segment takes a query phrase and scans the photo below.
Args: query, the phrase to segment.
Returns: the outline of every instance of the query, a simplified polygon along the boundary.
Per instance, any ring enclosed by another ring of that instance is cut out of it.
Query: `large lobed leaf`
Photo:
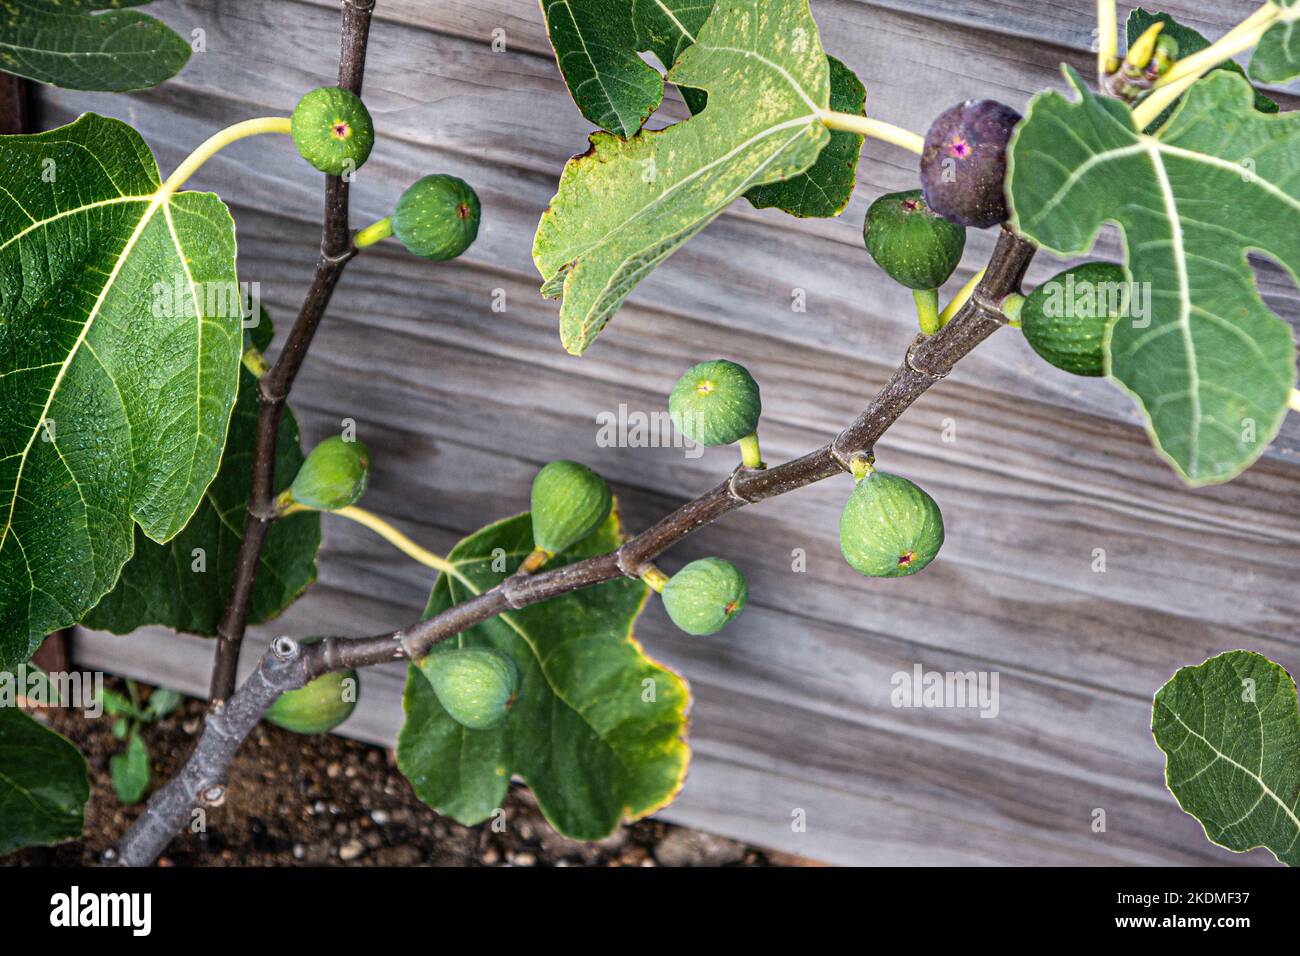
[[[153,87],[181,71],[192,53],[189,44],[161,21],[141,13],[118,8],[143,5],[150,0],[0,0],[0,69],[38,81],[76,90],[126,91]]]
[[[86,626],[124,634],[151,623],[198,635],[214,636],[232,586],[250,486],[259,407],[256,377],[244,369],[219,472],[207,490],[198,509],[184,530],[165,544],[151,542],[138,527],[135,533],[135,552],[112,591],[81,622]],[[316,557],[321,538],[319,512],[301,512],[276,521],[268,533],[261,555],[249,611],[250,622],[259,623],[276,617],[316,579]],[[279,431],[275,469],[278,491],[290,486],[304,460],[297,422],[291,410],[286,407]],[[260,350],[268,346],[272,327],[264,310],[252,337]]]
[[[630,5],[624,0],[541,0],[550,38],[562,75],[583,115],[609,132],[627,138],[635,134],[662,100],[664,78],[640,58],[638,51],[652,51],[667,68],[673,66],[684,51],[696,42],[696,34],[713,9],[713,0],[634,0]],[[756,208],[775,207],[799,217],[832,217],[845,209],[854,188],[863,137],[836,130],[814,166],[793,178],[749,190],[746,196]],[[865,88],[853,72],[839,60],[828,56],[831,86],[830,109],[861,115],[865,105]],[[681,91],[693,114],[703,111],[708,99],[701,90],[683,87]]]
[[[667,79],[709,93],[708,105],[699,115],[661,131],[643,130],[628,141],[599,131],[591,136],[591,150],[567,163],[557,193],[538,225],[533,252],[546,295],[563,298],[560,318],[562,343],[573,354],[585,352],[639,280],[721,213],[728,204],[750,188],[797,175],[812,166],[831,135],[819,118],[830,98],[829,68],[806,0],[720,0],[693,45],[681,55]]]
[[[446,646],[491,646],[512,656],[519,669],[520,683],[516,701],[504,723],[494,730],[469,730],[452,720],[440,705],[431,685],[417,667],[409,667],[404,701],[407,718],[398,740],[398,764],[422,800],[466,825],[479,823],[500,807],[513,773],[529,783],[547,820],[559,831],[576,839],[598,839],[611,833],[623,819],[638,819],[671,802],[683,783],[689,752],[684,739],[688,691],[682,678],[646,657],[630,633],[649,592],[641,582],[623,578],[504,614],[451,639]],[[531,519],[525,513],[489,526],[460,542],[448,556],[457,572],[437,578],[425,616],[432,616],[502,582],[533,549]],[[596,534],[553,559],[548,568],[616,548],[622,539],[616,512]]]
[[[1258,113],[1250,83],[1228,71],[1216,71],[1192,86],[1171,120],[1153,137],[1136,131],[1130,110],[1115,100],[1097,98],[1068,67],[1067,76],[1080,95],[1074,102],[1054,91],[1037,95],[1011,143],[1010,193],[1016,230],[1062,256],[1086,254],[1106,221],[1120,225],[1127,253],[1126,270],[1139,289],[1149,290],[1149,317],[1124,317],[1113,325],[1108,346],[1109,372],[1142,404],[1156,447],[1191,485],[1228,481],[1259,456],[1280,428],[1295,381],[1295,351],[1289,326],[1267,309],[1258,292],[1246,252],[1259,249],[1280,261],[1295,276],[1300,267],[1300,231],[1294,227],[1300,207],[1300,115]]]
[[[6,182],[0,193],[0,668],[25,662],[46,633],[74,624],[112,588],[133,549],[134,523],[153,541],[166,542],[185,527],[217,471],[237,386],[242,339],[236,277],[234,223],[216,195],[186,192],[164,198],[154,157],[137,133],[119,121],[87,114],[68,126],[38,135],[0,138],[0,163]]]
[[[1282,10],[1279,22],[1273,24],[1264,34],[1252,55],[1249,68],[1250,75],[1259,82],[1274,83],[1286,83],[1300,75],[1300,4],[1295,0],[1274,0]]]
[[[53,844],[80,837],[84,826],[84,807],[91,795],[85,760],[75,746],[58,734],[48,729],[16,707],[0,707],[0,856],[25,846]]]
[[[1238,852],[1264,846],[1287,865],[1300,865],[1300,713],[1295,682],[1283,668],[1259,654],[1240,650],[1218,655],[1199,665],[1181,668],[1153,699],[1152,731],[1158,746],[1167,755],[1166,782],[1182,808],[1200,821],[1210,841]]]

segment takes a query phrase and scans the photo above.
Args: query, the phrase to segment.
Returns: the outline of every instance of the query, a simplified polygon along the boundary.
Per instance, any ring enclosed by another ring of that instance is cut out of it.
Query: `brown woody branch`
[[[730,511],[847,471],[852,460],[870,454],[877,440],[919,396],[950,372],[954,364],[1006,322],[999,305],[1007,295],[1017,291],[1037,247],[1003,228],[985,275],[972,296],[945,327],[932,336],[915,338],[901,364],[863,412],[826,447],[770,469],[737,469],[725,482],[685,504],[614,551],[542,573],[511,576],[495,588],[395,633],[366,638],[329,638],[309,647],[285,636],[276,640],[253,674],[226,703],[210,713],[202,737],[182,772],[152,797],[146,810],[119,843],[119,862],[125,865],[150,865],[184,825],[196,806],[219,804],[224,798],[226,774],[236,751],[278,696],[330,671],[420,658],[436,643],[499,614],[623,576],[637,576],[646,565],[672,545]]]
[[[322,242],[312,284],[276,362],[259,381],[259,409],[249,498],[231,592],[217,628],[217,643],[209,695],[214,706],[226,701],[235,690],[240,649],[244,637],[257,570],[267,536],[275,518],[275,454],[286,401],[345,265],[356,253],[349,224],[348,181],[341,176],[326,176]],[[370,23],[375,0],[343,0],[338,85],[360,96]]]

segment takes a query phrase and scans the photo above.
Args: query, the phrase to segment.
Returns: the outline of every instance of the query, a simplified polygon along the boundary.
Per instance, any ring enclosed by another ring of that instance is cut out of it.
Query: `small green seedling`
[[[126,682],[128,695],[105,689],[100,698],[104,713],[115,718],[112,730],[114,736],[125,743],[125,750],[109,759],[109,767],[115,792],[121,803],[129,805],[139,803],[148,789],[151,778],[151,758],[141,733],[143,728],[168,716],[181,703],[182,695],[175,691],[163,688],[157,688],[150,691],[129,678]]]

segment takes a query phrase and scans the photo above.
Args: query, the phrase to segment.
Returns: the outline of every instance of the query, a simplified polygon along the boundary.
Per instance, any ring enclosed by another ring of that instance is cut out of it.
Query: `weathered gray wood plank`
[[[654,605],[637,630],[651,653],[683,671],[695,688],[693,772],[669,818],[839,863],[1268,863],[1266,853],[1235,857],[1212,848],[1162,788],[1162,758],[1149,737],[1150,694],[1180,665],[1240,645],[1300,667],[1293,568],[1300,557],[1300,475],[1289,462],[1300,447],[1300,426],[1289,423],[1273,457],[1227,487],[1187,491],[1152,454],[1127,400],[1102,382],[1074,380],[1041,364],[1014,333],[1002,332],[917,405],[880,444],[881,465],[918,479],[942,504],[950,534],[941,560],[916,579],[865,582],[839,560],[835,528],[847,478],[747,509],[685,543],[664,566],[713,552],[738,559],[750,577],[754,603],[737,626],[711,640],[685,638]],[[557,345],[554,304],[540,300],[529,253],[532,231],[568,155],[581,149],[587,132],[549,59],[537,6],[512,0],[381,0],[366,86],[381,138],[354,191],[358,222],[385,215],[407,181],[438,169],[469,178],[484,200],[484,231],[464,260],[434,267],[382,245],[351,264],[294,399],[308,436],[319,439],[352,416],[378,460],[367,506],[390,516],[426,545],[443,550],[477,526],[523,507],[535,465],[561,455],[593,463],[614,482],[630,526],[641,527],[730,468],[729,452],[687,460],[679,449],[597,447],[597,412],[658,409],[684,366],[722,351],[750,366],[764,386],[765,456],[777,461],[823,442],[858,410],[900,356],[914,329],[909,298],[872,267],[860,247],[861,218],[874,195],[915,182],[910,158],[872,142],[852,205],[839,221],[798,221],[738,204],[643,284],[588,358],[570,359]],[[1059,82],[1060,58],[1086,70],[1090,7],[1019,0],[908,3],[816,0],[829,48],[861,73],[874,114],[918,128],[952,101],[979,94],[1022,105],[1033,91]],[[99,96],[43,90],[39,120],[49,127],[90,107],[134,122],[169,168],[214,128],[253,115],[288,111],[302,91],[331,78],[337,14],[330,2],[157,2],[156,9],[178,29],[204,28],[209,48],[177,80],[139,96]],[[193,181],[228,198],[240,226],[241,278],[260,281],[270,310],[285,324],[305,287],[318,236],[319,185],[285,141],[235,145]],[[372,633],[408,622],[424,604],[430,577],[364,530],[327,518],[320,584],[277,623],[255,630],[255,647],[276,633]],[[128,639],[85,634],[76,643],[80,661],[197,692],[205,686],[210,644],[151,630]],[[1000,714],[893,708],[890,677],[919,663],[927,669],[999,672]],[[400,667],[367,674],[363,705],[345,731],[389,743],[400,720]],[[1214,34],[1244,15],[1252,4],[1181,1],[1168,8]],[[1263,290],[1284,317],[1300,320],[1294,287],[1276,270],[1263,270]],[[959,284],[991,247],[974,234]],[[1090,832],[1093,808],[1107,810],[1107,832]],[[808,312],[791,312],[792,290],[807,291]],[[507,52],[489,51],[495,27],[506,30]],[[791,571],[791,549],[807,553],[807,571]],[[1093,549],[1106,549],[1106,573],[1093,572]],[[794,810],[806,811],[807,831],[792,829]],[[495,290],[504,290],[506,312],[491,311]]]

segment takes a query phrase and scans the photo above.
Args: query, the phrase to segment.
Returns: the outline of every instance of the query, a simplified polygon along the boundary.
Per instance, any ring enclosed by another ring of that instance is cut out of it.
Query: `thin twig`
[[[235,752],[278,696],[330,671],[419,658],[434,644],[500,614],[623,576],[637,577],[664,550],[730,511],[850,470],[853,461],[870,453],[881,436],[913,402],[983,340],[1007,322],[998,307],[1007,294],[1016,293],[1036,247],[1003,228],[983,279],[955,317],[934,335],[915,339],[904,359],[866,409],[828,445],[792,461],[767,469],[738,468],[725,482],[685,504],[614,551],[539,574],[513,575],[497,586],[432,617],[394,633],[366,638],[329,638],[308,647],[286,637],[279,638],[262,659],[257,670],[227,702],[209,715],[202,737],[181,773],[151,797],[148,807],[120,841],[118,861],[126,866],[152,864],[198,806],[219,804],[224,798],[226,774]]]
[[[240,649],[246,626],[258,566],[269,529],[275,519],[275,456],[285,403],[344,267],[356,252],[349,226],[347,179],[337,176],[326,176],[322,245],[312,284],[276,362],[259,381],[259,413],[248,503],[232,588],[217,629],[217,642],[209,695],[213,707],[227,700],[235,690]],[[370,23],[375,0],[343,0],[338,85],[360,96]]]

